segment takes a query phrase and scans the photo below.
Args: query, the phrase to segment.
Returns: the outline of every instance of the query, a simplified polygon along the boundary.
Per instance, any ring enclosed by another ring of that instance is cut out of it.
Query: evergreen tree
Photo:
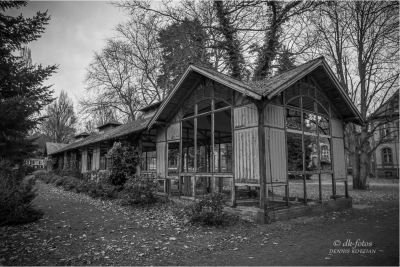
[[[161,75],[159,76],[157,81],[161,88],[165,88],[172,89],[186,69],[190,64],[194,64],[202,66],[210,66],[208,55],[205,48],[206,34],[198,20],[192,20],[186,19],[182,22],[176,22],[164,29],[160,31],[158,41],[159,42],[163,52],[162,57]]]
[[[34,149],[32,140],[27,140],[28,132],[36,127],[39,122],[44,119],[39,116],[41,109],[52,101],[52,91],[49,86],[43,86],[42,83],[58,68],[55,65],[46,67],[39,65],[30,65],[26,63],[26,57],[14,56],[12,52],[20,50],[28,43],[38,39],[44,31],[44,26],[48,24],[50,17],[45,13],[38,12],[37,15],[31,18],[25,18],[21,15],[15,17],[9,16],[4,14],[5,10],[12,8],[19,8],[28,4],[26,2],[0,1],[0,113],[0,158],[20,158]]]
[[[283,46],[281,54],[278,56],[277,63],[278,63],[277,72],[278,74],[283,73],[287,71],[296,67],[295,65],[295,61],[291,52],[284,46]]]

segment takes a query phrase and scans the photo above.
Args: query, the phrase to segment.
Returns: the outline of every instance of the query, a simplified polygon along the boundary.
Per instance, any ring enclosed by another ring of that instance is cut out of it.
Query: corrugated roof
[[[106,132],[98,134],[94,134],[82,140],[72,143],[61,149],[50,154],[55,154],[59,153],[84,146],[91,144],[124,136],[125,135],[137,132],[146,129],[147,126],[151,118],[146,119],[141,119],[130,122],[116,127]]]

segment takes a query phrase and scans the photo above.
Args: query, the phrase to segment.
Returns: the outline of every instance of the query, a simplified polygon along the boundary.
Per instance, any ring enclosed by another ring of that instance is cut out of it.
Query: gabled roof
[[[264,96],[268,96],[269,94],[274,92],[278,89],[283,87],[286,88],[299,79],[312,71],[321,64],[324,59],[322,56],[313,60],[307,62],[292,69],[280,74],[271,77],[256,81],[248,82],[253,90]]]
[[[141,131],[146,129],[149,122],[150,118],[145,119],[141,119],[130,122],[126,124],[121,125],[103,133],[94,134],[82,140],[72,143],[61,149],[50,154],[56,154],[67,151],[72,149],[76,149],[80,147],[96,143],[103,141],[118,138],[130,134]]]
[[[317,79],[320,86],[328,97],[339,110],[346,121],[351,121],[360,124],[365,122],[358,110],[355,106],[322,56],[313,60],[307,62],[284,73],[258,81],[248,82],[243,82],[229,76],[207,68],[191,65],[187,69],[178,82],[163,102],[149,124],[150,128],[156,121],[165,122],[181,103],[180,99],[184,99],[197,82],[200,76],[204,76],[208,78],[255,99],[261,100],[263,97],[270,99],[287,88],[306,75],[312,73]]]
[[[46,142],[45,151],[45,155],[49,155],[55,152],[56,151],[61,149],[67,146],[68,146],[68,144],[60,143]]]

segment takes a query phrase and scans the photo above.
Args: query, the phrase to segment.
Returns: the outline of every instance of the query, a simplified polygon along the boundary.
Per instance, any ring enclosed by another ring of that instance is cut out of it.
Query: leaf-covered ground
[[[39,195],[34,202],[46,214],[40,221],[25,225],[0,227],[0,265],[234,265],[399,265],[399,187],[395,184],[391,186],[374,186],[368,191],[350,191],[355,203],[366,204],[373,207],[365,209],[355,209],[339,212],[264,225],[240,222],[224,229],[183,226],[175,217],[173,211],[176,207],[170,204],[158,204],[148,209],[138,208],[123,208],[109,201],[94,200],[84,195],[69,192],[38,182]],[[336,239],[343,243],[347,240],[371,242],[372,246],[367,248],[377,249],[375,253],[335,253],[331,250],[338,248],[332,244]]]

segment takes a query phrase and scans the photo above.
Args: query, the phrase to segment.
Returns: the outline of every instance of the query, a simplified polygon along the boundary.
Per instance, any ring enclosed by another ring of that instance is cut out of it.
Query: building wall
[[[287,183],[287,167],[286,144],[286,140],[284,126],[284,110],[283,106],[271,104],[268,104],[264,111],[265,139],[266,161],[266,170],[267,184],[278,183]]]
[[[235,107],[233,112],[234,116],[234,164],[235,168],[234,170],[235,182],[252,183],[260,183],[259,155],[258,132],[258,115],[256,106],[253,104],[249,104],[243,106]]]
[[[372,171],[376,177],[383,178],[394,178],[399,179],[399,149],[398,128],[396,133],[392,133],[388,138],[398,137],[396,139],[386,143],[379,145],[373,153]],[[386,148],[391,149],[392,155],[392,162],[388,163],[384,163],[383,156],[383,149]],[[379,128],[375,131],[372,142],[372,146],[375,146],[383,136],[382,133],[382,128]],[[390,124],[392,131],[398,127],[398,121]],[[392,177],[388,176],[390,171]]]

